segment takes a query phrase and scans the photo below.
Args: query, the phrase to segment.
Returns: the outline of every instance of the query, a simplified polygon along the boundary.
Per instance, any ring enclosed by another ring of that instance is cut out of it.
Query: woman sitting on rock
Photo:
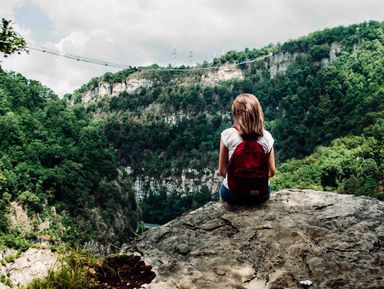
[[[221,199],[230,203],[238,204],[261,203],[269,199],[271,189],[267,180],[275,174],[275,162],[273,145],[274,140],[270,133],[264,129],[264,121],[262,108],[258,100],[254,95],[247,93],[243,93],[236,97],[232,105],[232,111],[234,119],[234,126],[223,131],[221,135],[219,162],[219,174],[225,178],[220,189],[220,195]]]

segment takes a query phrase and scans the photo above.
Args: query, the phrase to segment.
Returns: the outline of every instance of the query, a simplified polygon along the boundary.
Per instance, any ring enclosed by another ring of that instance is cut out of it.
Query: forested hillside
[[[172,71],[156,70],[157,66],[129,69],[117,74],[107,74],[88,83],[67,98],[73,103],[85,103],[88,112],[106,122],[105,135],[117,150],[121,161],[127,168],[135,182],[136,188],[143,197],[144,217],[151,222],[163,222],[183,210],[197,205],[210,199],[208,191],[214,192],[217,188],[214,184],[219,182],[215,174],[217,165],[219,136],[222,129],[231,125],[230,105],[235,96],[242,92],[251,92],[259,98],[264,108],[267,128],[273,135],[279,164],[278,173],[272,183],[276,188],[291,187],[304,187],[383,197],[383,141],[384,121],[383,117],[384,95],[384,23],[372,21],[366,23],[323,30],[283,44],[270,45],[261,49],[246,49],[241,52],[231,51],[220,57],[189,70],[184,67]],[[217,66],[227,67],[228,73],[235,70],[237,77],[221,81],[207,79],[220,70]],[[128,87],[133,80],[146,84],[132,89],[122,89],[115,91],[116,87]],[[235,65],[267,54],[271,55],[258,61]]]
[[[120,165],[114,151],[110,146],[103,132],[103,124],[92,121],[81,106],[68,106],[64,100],[60,100],[53,92],[36,81],[26,79],[19,74],[0,71],[0,238],[0,246],[24,246],[28,241],[45,240],[56,242],[83,242],[91,239],[106,242],[124,241],[132,237],[137,225],[138,211],[134,192],[125,172],[118,169]]]

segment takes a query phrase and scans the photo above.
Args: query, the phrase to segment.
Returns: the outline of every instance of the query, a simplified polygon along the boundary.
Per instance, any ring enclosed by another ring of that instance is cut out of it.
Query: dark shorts
[[[236,194],[235,194],[230,191],[222,184],[219,193],[222,200],[232,204],[259,204],[264,202],[268,200],[270,196],[271,191],[271,187],[269,185],[267,193],[261,196],[253,197],[255,196],[244,196]]]

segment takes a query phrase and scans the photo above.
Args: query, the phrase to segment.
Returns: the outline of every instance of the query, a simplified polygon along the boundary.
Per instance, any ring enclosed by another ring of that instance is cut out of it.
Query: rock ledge
[[[307,190],[283,190],[273,194],[268,202],[259,206],[247,207],[230,206],[222,202],[212,203],[170,222],[163,226],[149,230],[134,244],[123,251],[140,254],[145,262],[153,267],[156,277],[147,287],[152,289],[185,288],[252,288],[257,289],[304,288],[300,281],[309,280],[313,283],[310,288],[365,288],[384,288],[383,266],[384,262],[384,203],[374,199]]]

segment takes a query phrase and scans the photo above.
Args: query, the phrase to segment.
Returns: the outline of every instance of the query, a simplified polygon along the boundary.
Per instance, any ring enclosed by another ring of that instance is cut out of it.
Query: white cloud
[[[178,64],[187,63],[190,49],[194,52],[196,60],[200,62],[228,50],[261,47],[272,42],[282,42],[290,38],[295,38],[322,28],[361,22],[372,19],[381,20],[384,13],[384,6],[380,0],[341,0],[337,1],[325,0],[275,0],[263,1],[241,0],[79,0],[30,0],[29,4],[35,5],[44,12],[51,22],[53,29],[63,36],[61,40],[38,44],[57,49],[64,52],[130,65],[145,65],[153,63],[166,64],[170,63],[172,50],[176,47]],[[27,56],[15,56],[8,59],[3,64],[4,68],[19,71],[28,77],[38,79],[61,95],[65,92],[70,92],[94,76],[100,75],[111,68],[82,63],[34,52]],[[13,8],[25,5],[26,1],[16,0],[0,0],[0,4],[10,2],[6,10],[8,15],[12,15]],[[21,27],[31,41],[27,27]]]
[[[18,7],[22,6],[27,1],[23,0],[0,0],[1,13],[0,15],[1,17],[5,17],[8,19],[13,19],[13,10]]]

